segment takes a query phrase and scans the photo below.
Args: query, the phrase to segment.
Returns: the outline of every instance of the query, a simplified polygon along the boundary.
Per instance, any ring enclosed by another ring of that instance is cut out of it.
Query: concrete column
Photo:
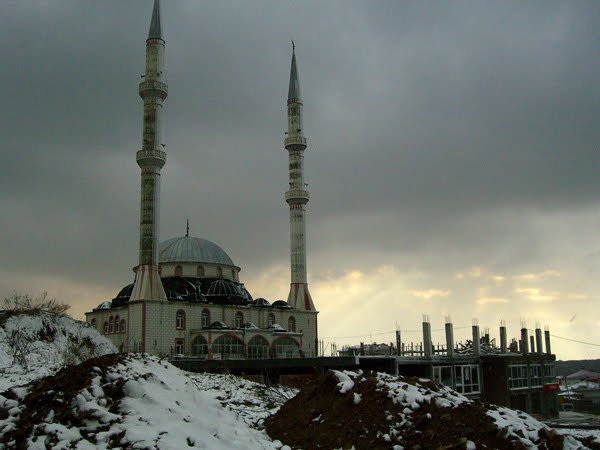
[[[500,343],[501,353],[507,353],[507,335],[506,326],[502,325],[500,327]]]
[[[551,355],[551,350],[550,333],[549,329],[546,328],[544,332],[545,338],[545,344],[546,354]]]
[[[454,356],[454,342],[453,329],[453,325],[451,322],[447,322],[445,325],[446,344],[447,350],[447,356],[452,357]]]
[[[429,322],[426,318],[422,323],[423,333],[423,348],[424,356],[431,359],[432,353],[431,327]]]
[[[535,353],[535,346],[534,335],[530,335],[532,336],[529,336],[530,342],[530,353]]]
[[[401,336],[401,332],[400,330],[396,330],[396,341],[397,351],[397,355],[401,356],[402,354],[401,346],[402,346]]]
[[[536,344],[536,349],[538,354],[542,354],[543,353],[542,340],[542,332],[541,328],[537,327],[535,330]]]
[[[473,350],[474,354],[478,356],[479,355],[481,354],[480,333],[479,326],[477,325],[473,325],[472,327],[473,343]]]
[[[529,353],[529,345],[528,332],[527,328],[522,328],[521,331],[521,351],[524,355]]]

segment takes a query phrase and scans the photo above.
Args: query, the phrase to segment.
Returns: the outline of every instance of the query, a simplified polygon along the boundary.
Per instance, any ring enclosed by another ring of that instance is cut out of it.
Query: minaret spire
[[[288,129],[284,144],[289,156],[289,189],[285,194],[285,199],[290,208],[291,278],[290,291],[288,297],[288,303],[296,309],[314,311],[316,310],[308,288],[306,262],[305,215],[305,206],[309,200],[309,193],[304,182],[304,152],[307,146],[307,142],[303,130],[303,116],[302,111],[303,105],[300,92],[294,42],[292,41],[293,48],[287,105],[288,111]]]
[[[140,220],[139,263],[136,269],[136,278],[130,301],[157,300],[166,300],[165,292],[159,275],[158,260],[160,172],[166,161],[166,154],[162,148],[161,135],[161,118],[163,103],[168,93],[168,88],[163,78],[165,42],[162,35],[159,0],[155,0],[148,38],[146,42],[146,58],[144,79],[139,85],[139,94],[144,103],[142,148],[136,153],[136,160],[141,170],[141,197]]]
[[[162,39],[162,33],[160,13],[160,0],[155,0],[153,10],[150,27],[149,29],[148,40],[155,39]]]

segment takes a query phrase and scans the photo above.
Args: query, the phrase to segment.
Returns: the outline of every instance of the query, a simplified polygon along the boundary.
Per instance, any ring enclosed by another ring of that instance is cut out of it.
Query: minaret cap
[[[290,78],[288,96],[288,100],[293,99],[300,99],[301,97],[297,69],[295,53],[295,45],[292,40],[293,51],[291,65]]]
[[[160,16],[160,0],[155,0],[153,10],[149,32],[147,40],[156,39],[162,39],[162,32]]]

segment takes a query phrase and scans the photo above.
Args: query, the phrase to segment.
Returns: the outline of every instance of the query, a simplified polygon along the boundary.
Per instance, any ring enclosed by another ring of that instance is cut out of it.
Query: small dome
[[[207,291],[207,296],[234,296],[245,297],[239,286],[228,280],[224,280],[221,279],[213,281]]]
[[[159,244],[159,262],[177,262],[200,263],[219,264],[231,266],[235,266],[232,260],[222,248],[213,242],[208,240],[189,236],[182,236],[169,239]]]
[[[214,321],[210,326],[211,329],[228,329],[227,325],[224,322],[220,321]]]
[[[253,301],[251,305],[253,306],[262,307],[269,307],[271,306],[270,302],[263,298],[257,298],[257,299]]]
[[[286,301],[282,300],[278,300],[274,302],[272,306],[278,308],[291,308],[291,307]]]

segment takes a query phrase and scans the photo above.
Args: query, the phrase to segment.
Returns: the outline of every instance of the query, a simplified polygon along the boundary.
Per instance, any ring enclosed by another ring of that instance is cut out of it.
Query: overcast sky
[[[283,146],[292,37],[296,42],[306,135],[305,172],[312,198],[307,207],[308,280],[319,314],[319,333],[327,343],[390,342],[397,326],[407,340],[420,340],[421,316],[428,313],[435,331],[450,314],[456,327],[470,326],[474,317],[496,337],[499,320],[506,320],[510,337],[517,336],[522,319],[531,328],[548,325],[553,335],[598,344],[594,346],[553,338],[553,349],[559,359],[600,357],[600,87],[600,2],[594,1],[325,1],[213,1],[179,0],[162,2],[169,94],[165,109],[165,141],[168,158],[162,177],[160,240],[184,234],[186,218],[190,218],[191,234],[219,243],[242,270],[241,277],[255,297],[286,298],[289,286],[289,217],[283,197],[287,186],[287,154]],[[138,262],[139,172],[134,153],[141,147],[142,102],[137,93],[152,7],[152,0],[14,0],[0,4],[1,165],[0,182],[0,296],[14,291],[43,292],[71,303],[76,318],[116,293],[133,279],[132,267]],[[459,329],[457,339],[468,338],[467,329]]]

